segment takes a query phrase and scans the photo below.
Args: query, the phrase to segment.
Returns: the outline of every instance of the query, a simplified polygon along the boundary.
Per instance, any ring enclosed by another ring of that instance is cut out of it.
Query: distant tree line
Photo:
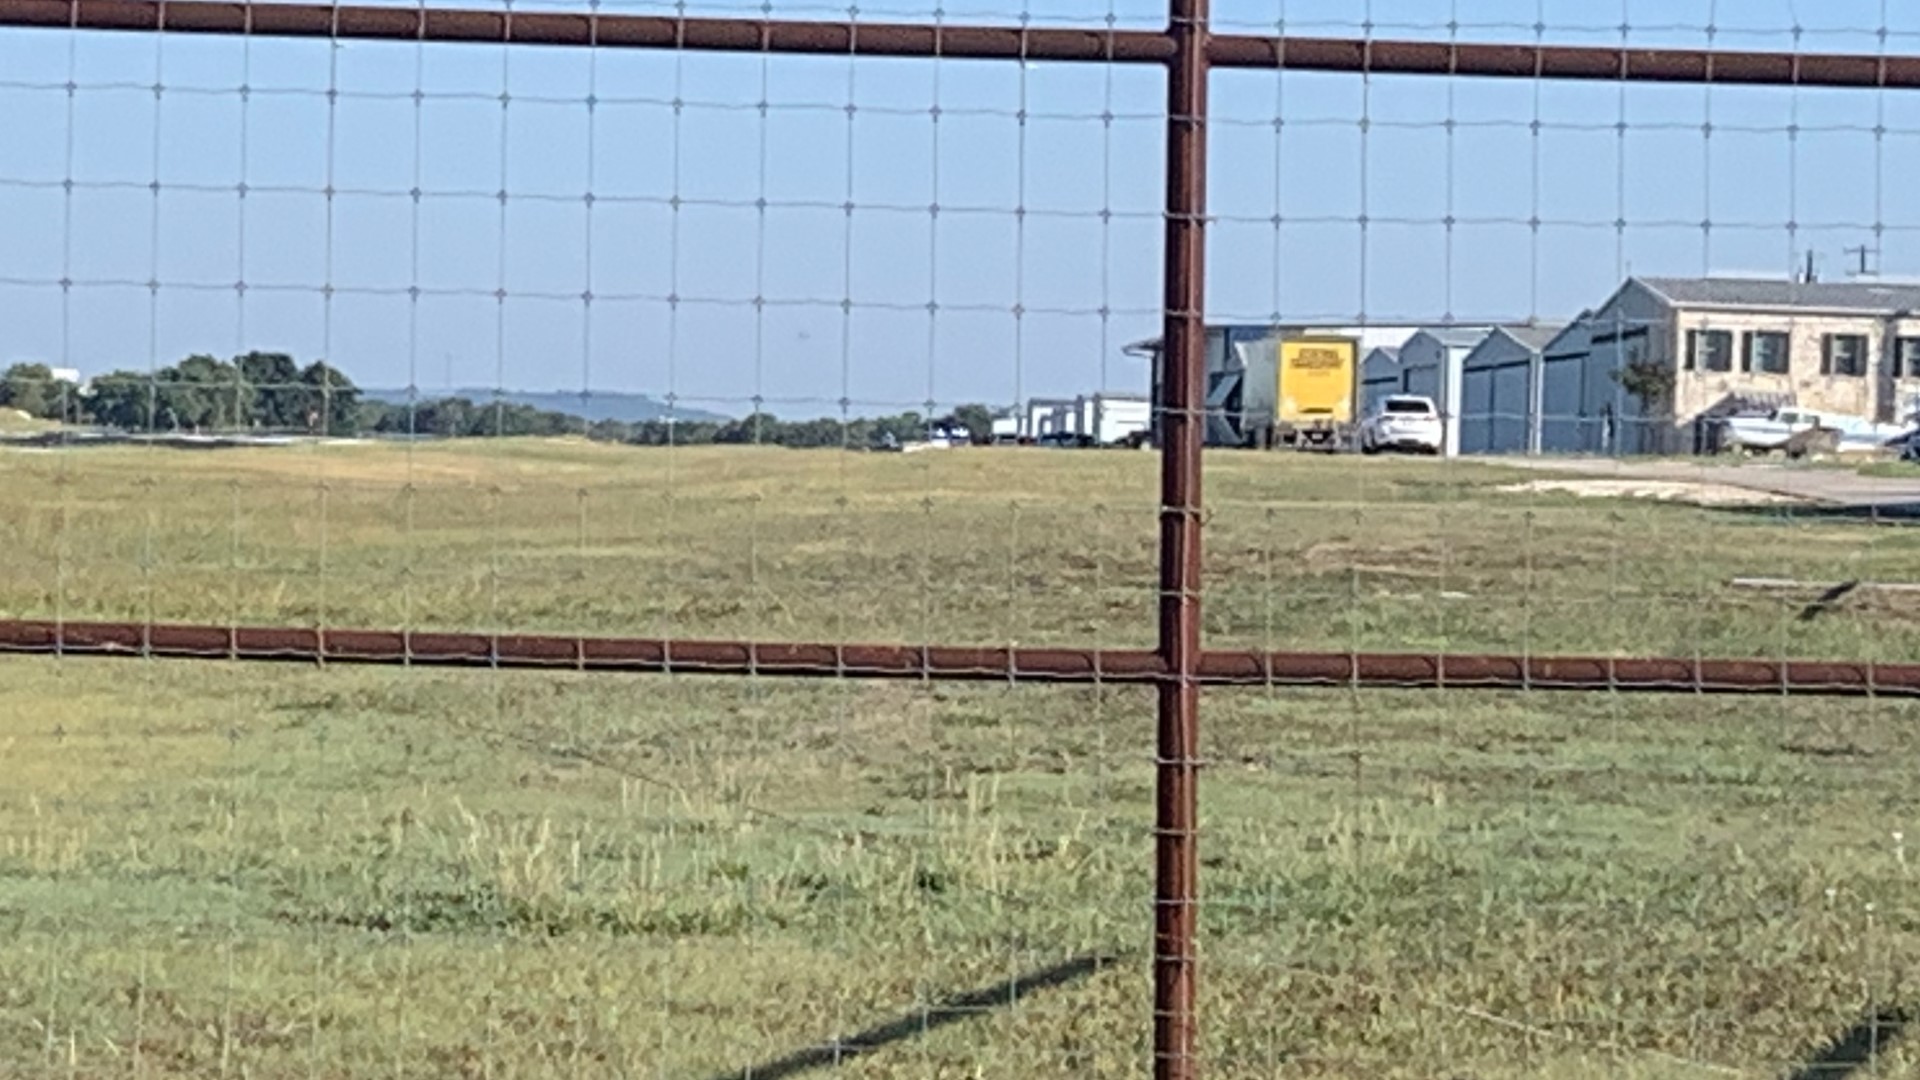
[[[364,430],[377,434],[453,437],[577,435],[600,441],[650,446],[681,445],[765,445],[798,448],[868,447],[888,442],[901,443],[927,439],[929,432],[963,426],[951,416],[930,419],[916,412],[844,420],[825,418],[787,421],[763,412],[728,420],[658,418],[634,422],[615,420],[588,421],[576,415],[516,403],[476,401],[460,396],[404,404],[372,402],[362,408]],[[968,428],[984,435],[989,427]]]
[[[95,378],[84,388],[56,378],[45,364],[16,364],[0,374],[0,404],[40,418],[90,424],[129,431],[246,431],[354,433],[360,429],[360,392],[346,375],[320,361],[301,366],[287,354],[253,352],[227,362],[208,355],[193,355],[176,364],[149,372],[117,370]]]
[[[925,439],[931,432],[964,429],[978,442],[988,439],[994,414],[982,405],[963,406],[946,415],[930,417],[911,411],[886,416],[834,419],[782,420],[766,412],[728,420],[588,421],[576,415],[505,401],[477,401],[457,396],[398,403],[367,398],[346,374],[318,360],[303,366],[285,353],[251,352],[228,361],[198,354],[151,373],[123,370],[96,377],[85,388],[57,378],[46,364],[17,364],[0,373],[0,405],[46,419],[139,432],[240,432],[441,437],[512,437],[578,435],[601,441],[646,445],[756,444],[797,448],[864,447]]]

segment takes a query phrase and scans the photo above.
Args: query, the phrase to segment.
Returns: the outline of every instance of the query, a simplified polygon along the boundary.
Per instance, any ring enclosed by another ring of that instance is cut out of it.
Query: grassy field
[[[863,1077],[1134,1076],[1146,1071],[1152,701],[1144,690],[440,672],[0,657],[0,1075],[83,1077]],[[1205,712],[1204,1045],[1211,1077],[1780,1077],[1867,1016],[1920,1006],[1920,902],[1906,845],[1920,841],[1920,728],[1904,702],[1523,694],[1236,692],[1210,693]],[[1151,454],[994,451],[885,455],[532,444],[0,454],[0,615],[788,638],[1142,645],[1151,641],[1155,464]],[[1731,576],[1909,580],[1920,557],[1911,532],[1777,508],[1707,509],[1507,491],[1520,475],[1459,464],[1227,456],[1209,462],[1208,630],[1214,643],[1287,647],[1473,648],[1903,658],[1920,656],[1914,601],[1880,593],[1807,614],[1809,596],[1729,589]],[[1865,1075],[1920,1076],[1920,1044],[1893,1043]],[[1010,981],[1097,957],[1010,1003]],[[869,1030],[870,1053],[832,1048]]]
[[[1154,622],[1157,465],[1151,453],[1048,454],[1013,450],[878,456],[741,448],[647,452],[582,442],[404,448],[384,444],[217,452],[123,449],[7,454],[0,610],[93,618],[778,639],[1150,644]],[[1732,577],[1761,575],[1824,582],[1906,579],[1920,554],[1920,534],[1768,507],[1716,510],[1503,491],[1530,475],[1433,462],[1301,461],[1223,454],[1208,474],[1208,632],[1216,645],[1920,658],[1917,607],[1868,592],[1815,620],[1798,617],[1819,589],[1784,595],[1729,588]]]

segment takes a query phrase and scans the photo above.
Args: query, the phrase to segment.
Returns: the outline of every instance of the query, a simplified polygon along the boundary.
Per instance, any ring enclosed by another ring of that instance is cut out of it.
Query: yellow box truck
[[[1361,328],[1251,324],[1208,326],[1206,348],[1205,442],[1211,446],[1262,448],[1286,447],[1337,450],[1353,448],[1359,419]],[[1128,354],[1150,359],[1155,399],[1160,401],[1165,357],[1159,341],[1155,339],[1129,345]]]
[[[1349,337],[1303,336],[1277,339],[1275,411],[1271,445],[1305,449],[1339,450],[1351,447],[1358,412],[1359,353],[1357,340]]]

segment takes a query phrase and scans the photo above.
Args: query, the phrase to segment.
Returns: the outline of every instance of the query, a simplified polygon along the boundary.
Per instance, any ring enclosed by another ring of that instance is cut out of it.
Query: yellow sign
[[[1352,421],[1357,380],[1357,342],[1351,339],[1320,338],[1283,340],[1278,345],[1277,419],[1283,423],[1323,422],[1348,423]]]
[[[1347,357],[1340,349],[1327,346],[1303,345],[1297,349],[1292,360],[1292,366],[1301,369],[1337,371],[1347,364]]]

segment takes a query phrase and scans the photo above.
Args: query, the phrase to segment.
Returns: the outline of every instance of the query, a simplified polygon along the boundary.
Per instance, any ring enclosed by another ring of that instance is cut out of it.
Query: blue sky
[[[0,31],[0,361],[42,359],[90,373],[260,347],[331,359],[365,385],[641,391],[741,413],[758,397],[782,416],[858,412],[1144,387],[1144,371],[1120,347],[1157,328],[1162,152],[1161,73],[1147,68],[729,56]],[[1886,274],[1919,274],[1920,94],[1449,80],[1235,72],[1215,75],[1209,304],[1216,319],[1411,322],[1568,317],[1604,299],[1624,273],[1784,273],[1798,250],[1815,249],[1829,278],[1844,271],[1843,248],[1878,239]],[[1215,4],[1220,30],[1352,35],[1490,40],[1582,43],[1633,44],[1909,53],[1920,51],[1920,5],[1869,0],[1271,0]],[[1027,8],[1036,23],[1102,22],[1107,8],[1056,2]],[[1130,2],[1111,10],[1119,26],[1155,26],[1158,6]],[[1006,22],[1016,11],[955,9],[951,21]],[[925,20],[929,12],[895,5],[862,18]],[[780,15],[826,17],[829,8],[775,6]]]

